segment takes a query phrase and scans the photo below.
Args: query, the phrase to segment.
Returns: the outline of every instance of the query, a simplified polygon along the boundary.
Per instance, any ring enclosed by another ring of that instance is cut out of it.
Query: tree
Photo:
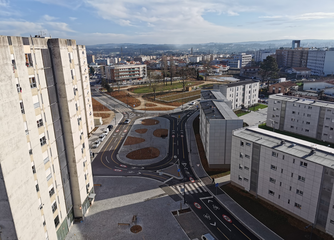
[[[267,56],[267,58],[263,60],[262,64],[261,62],[259,74],[261,75],[262,81],[262,82],[267,81],[267,89],[269,89],[269,87],[270,79],[274,79],[279,77],[278,72],[279,74],[279,69],[275,58],[271,56]]]
[[[210,67],[210,61],[206,60],[204,60],[203,63],[203,68],[205,71],[205,81],[207,81],[208,70]]]
[[[96,70],[92,67],[91,66],[89,70],[91,75],[94,75],[95,71]]]
[[[162,55],[162,62],[161,66],[163,70],[163,82],[165,83],[167,75],[167,71],[168,67],[167,63],[167,59],[166,55]],[[167,86],[167,81],[166,84]]]
[[[105,78],[102,78],[101,81],[101,86],[107,90],[107,92],[112,92],[113,90],[110,86],[108,82]]]
[[[171,54],[170,61],[170,72],[171,78],[170,76],[171,86],[173,82],[173,78],[175,75],[175,67],[173,57]]]

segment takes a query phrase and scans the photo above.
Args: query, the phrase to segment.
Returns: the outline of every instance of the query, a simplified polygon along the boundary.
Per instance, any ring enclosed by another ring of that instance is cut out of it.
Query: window
[[[308,106],[308,109],[312,109],[312,107],[310,106]]]
[[[46,157],[43,161],[45,165],[48,161],[49,163],[49,157]]]
[[[277,157],[278,157],[278,153],[274,152],[272,152],[272,156]]]
[[[251,143],[247,142],[246,141],[246,146],[251,146]]]
[[[245,170],[249,170],[249,167],[245,166],[244,167]]]
[[[303,177],[299,175],[298,177],[298,181],[299,180],[303,182],[305,182],[305,177]]]
[[[27,67],[32,67],[33,65],[31,54],[29,53],[30,54],[25,54],[26,64]]]
[[[293,111],[292,110],[292,114],[295,114],[297,112]]]
[[[74,94],[75,96],[76,94],[76,88],[73,88]]]
[[[37,126],[38,128],[42,126],[43,126],[43,122],[42,118],[38,120],[37,121]]]
[[[295,159],[293,159],[293,163],[295,163]]]
[[[288,199],[288,204],[290,204],[290,199]]]
[[[269,179],[271,183],[276,183],[276,179],[274,179],[270,177],[270,179]]]
[[[35,186],[36,188],[36,192],[39,192],[39,187],[38,182]],[[35,182],[37,182],[36,180]]]
[[[283,173],[283,169],[281,169],[281,173]]]
[[[76,102],[75,105],[76,111],[78,111],[78,106]]]
[[[40,142],[41,146],[45,145],[46,143],[46,139],[44,135],[41,139],[40,137]]]
[[[244,142],[242,141],[240,141],[240,146],[244,146]]]
[[[300,161],[300,166],[307,168],[305,167],[307,167],[307,163],[302,161]]]
[[[239,157],[242,158],[243,158],[243,153],[240,153]]]
[[[268,193],[273,196],[274,196],[275,193],[271,190],[269,190]]]
[[[239,165],[239,169],[243,169],[243,167],[240,163]]]
[[[279,185],[282,186],[282,182],[281,181]]]
[[[38,100],[38,95],[34,95],[33,98],[33,104],[35,109],[40,107],[39,98]]]
[[[271,170],[275,170],[276,171],[277,170],[277,166],[271,165]]]
[[[297,203],[296,202],[294,206],[300,209],[301,209],[301,205]]]
[[[52,212],[54,213],[57,209],[57,204],[55,200],[52,205]]]
[[[238,179],[241,180],[242,180],[242,178],[239,174],[238,176]]]
[[[52,187],[49,191],[49,196],[52,197],[54,195],[55,191],[54,192],[54,187]]]
[[[247,178],[243,178],[244,181],[248,182],[249,180]]]
[[[248,158],[249,160],[250,156],[246,154],[245,154],[245,158]]]
[[[22,115],[23,114],[25,114],[24,106],[23,101],[20,101],[20,106]]]
[[[305,129],[305,132],[309,132],[309,129]]]
[[[311,114],[307,114],[307,117],[311,117]]]
[[[306,122],[307,125],[310,125],[310,122]]]
[[[32,165],[32,171],[34,175],[36,172],[36,170],[35,165]]]
[[[299,195],[303,196],[303,191],[302,191],[298,189],[296,189],[296,193]]]
[[[57,227],[59,224],[59,219],[58,214],[57,216],[54,220],[55,227]]]
[[[37,87],[36,82],[36,81],[35,77],[31,77],[30,79],[29,77],[30,87],[32,88],[36,88]]]

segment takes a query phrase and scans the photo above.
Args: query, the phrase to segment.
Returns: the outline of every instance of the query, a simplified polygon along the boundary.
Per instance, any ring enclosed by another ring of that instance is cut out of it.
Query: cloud
[[[45,23],[44,24],[44,25],[51,26],[53,29],[66,32],[75,32],[74,30],[70,29],[67,23],[59,22],[47,22]]]
[[[130,20],[126,20],[122,19],[120,21],[119,19],[119,24],[122,26],[134,26],[132,25]]]
[[[0,5],[1,7],[5,7],[9,6],[9,1],[7,0],[0,0]]]
[[[78,9],[83,4],[83,0],[55,0],[57,1],[51,0],[36,0],[34,1],[40,2],[46,4],[50,4],[59,5],[67,8],[74,9]]]
[[[53,17],[46,14],[46,16],[45,14],[42,18],[47,21],[52,21],[58,18],[54,17]]]
[[[230,16],[239,16],[239,14],[231,10],[230,10],[226,13]]]
[[[78,18],[75,17],[69,17],[70,20],[74,21]]]
[[[327,12],[329,13],[321,12],[315,12],[311,13],[307,13],[295,15],[283,15],[265,16],[261,16],[258,18],[269,19],[275,19],[279,20],[283,19],[288,20],[309,20],[326,19],[330,19],[334,18],[334,12]]]

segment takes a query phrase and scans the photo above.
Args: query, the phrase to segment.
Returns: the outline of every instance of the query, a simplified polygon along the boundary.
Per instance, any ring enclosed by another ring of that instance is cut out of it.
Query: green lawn
[[[266,108],[269,106],[262,104],[257,104],[255,105],[248,108],[248,109],[252,111],[257,111],[257,110]]]
[[[247,114],[250,113],[245,111],[240,110],[236,111],[235,110],[235,114],[239,117]]]
[[[334,144],[333,144],[326,142],[320,141],[313,138],[310,138],[306,136],[300,135],[294,133],[283,131],[277,130],[279,129],[274,129],[274,133],[275,132],[289,136],[293,137],[310,142],[320,145],[332,147],[333,149],[334,145]],[[261,124],[258,127],[266,130],[273,131],[273,128],[268,126],[267,127],[265,123]]]
[[[162,84],[164,83],[159,83],[157,89],[157,91],[165,91],[177,89],[183,88],[183,85],[182,81],[173,81],[173,83],[171,86],[169,81],[167,85]],[[147,85],[145,86],[136,88],[132,91],[135,93],[153,93],[153,88],[151,87],[150,89],[149,85]],[[193,82],[186,81],[185,87],[189,86],[194,85],[197,83]]]

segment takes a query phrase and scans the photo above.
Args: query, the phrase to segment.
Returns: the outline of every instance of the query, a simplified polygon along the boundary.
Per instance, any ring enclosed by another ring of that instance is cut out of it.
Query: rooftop
[[[239,137],[276,150],[296,157],[305,159],[312,162],[334,169],[334,149],[329,147],[318,145],[302,140],[267,130],[261,129],[256,126],[248,128],[234,131],[232,134]]]
[[[269,98],[272,99],[285,101],[290,102],[295,102],[301,104],[316,106],[320,107],[333,108],[334,110],[334,102],[323,101],[319,100],[310,99],[298,97],[283,95],[270,95]]]
[[[227,87],[231,87],[244,85],[248,84],[257,83],[258,81],[251,80],[247,80],[245,81],[241,81],[234,83],[226,84]]]
[[[201,92],[201,96],[202,98],[207,100],[208,99],[213,99],[226,100],[225,96],[219,91],[215,90],[202,90]]]
[[[306,67],[293,67],[291,68],[297,71],[311,71],[311,69]]]
[[[226,102],[221,101],[209,100],[205,100],[200,102],[201,109],[202,109],[207,119],[224,119],[226,120],[239,119],[231,109]]]

